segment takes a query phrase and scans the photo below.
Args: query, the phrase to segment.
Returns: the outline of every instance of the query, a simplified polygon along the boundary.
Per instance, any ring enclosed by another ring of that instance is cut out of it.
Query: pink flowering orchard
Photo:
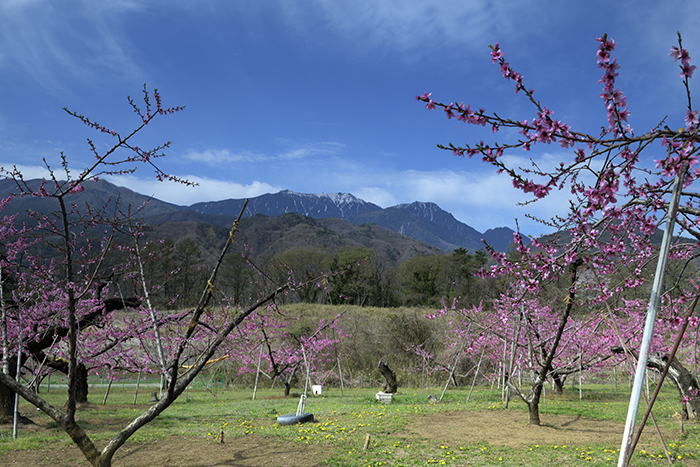
[[[73,172],[63,154],[60,168],[47,167],[50,179],[40,184],[26,181],[17,169],[3,169],[5,177],[15,182],[17,196],[30,196],[46,200],[50,213],[31,212],[23,227],[18,227],[15,216],[4,216],[0,223],[1,256],[0,319],[3,370],[0,374],[0,415],[7,416],[6,404],[16,393],[49,415],[72,439],[93,466],[109,466],[116,451],[138,430],[168,408],[197,376],[233,331],[260,307],[295,285],[283,284],[261,295],[246,309],[228,307],[216,289],[218,270],[235,237],[240,219],[236,220],[208,280],[202,284],[201,297],[193,310],[175,313],[155,309],[148,295],[156,287],[144,273],[144,262],[148,260],[141,243],[141,228],[137,219],[138,208],[114,203],[107,206],[78,206],[74,200],[87,184],[103,176],[132,173],[139,164],[153,169],[157,180],[191,184],[161,170],[157,164],[169,142],[151,149],[143,149],[136,144],[137,137],[154,119],[181,112],[182,107],[163,107],[158,90],[150,94],[144,86],[142,107],[128,99],[139,121],[135,129],[123,134],[72,111],[67,112],[108,139],[109,149],[101,153],[98,149],[105,143],[88,140],[89,149],[94,157],[93,163],[79,172]],[[98,449],[89,435],[76,422],[76,405],[87,397],[87,372],[97,370],[108,376],[125,371],[153,371],[163,377],[164,387],[160,400],[123,427],[102,449]],[[43,377],[49,368],[67,374],[68,391],[65,408],[52,406],[30,387]],[[34,381],[28,386],[15,380],[17,368],[33,361]],[[117,286],[119,276],[140,283],[135,297],[125,297]],[[56,254],[44,258],[41,247]],[[11,199],[0,202],[0,208],[5,208]],[[117,313],[127,307],[134,313]]]
[[[668,257],[681,271],[666,288],[652,345],[660,357],[670,352],[670,343],[679,332],[690,303],[699,291],[688,279],[696,272],[690,262],[698,253],[696,240],[700,240],[700,194],[689,188],[700,175],[698,164],[698,113],[691,104],[690,81],[696,68],[678,36],[678,45],[671,47],[670,56],[680,67],[679,91],[687,95],[687,108],[682,112],[686,127],[671,130],[661,118],[657,126],[644,134],[636,134],[629,123],[631,116],[625,95],[615,84],[621,68],[613,54],[617,43],[606,35],[599,38],[596,60],[602,72],[600,93],[607,122],[597,136],[577,131],[555,117],[555,111],[541,104],[534,96],[535,91],[526,87],[524,77],[510,65],[498,43],[490,46],[492,62],[498,65],[503,77],[515,84],[515,93],[531,103],[535,116],[504,118],[483,108],[476,110],[466,103],[441,103],[429,92],[416,97],[430,110],[441,109],[449,120],[489,128],[495,133],[514,128],[518,133],[504,135],[505,143],[487,143],[482,140],[472,145],[458,146],[451,143],[437,146],[461,157],[478,157],[512,180],[513,187],[530,196],[531,203],[553,195],[569,200],[569,208],[546,219],[537,219],[554,233],[525,242],[520,234],[514,235],[515,249],[510,255],[491,250],[493,265],[479,273],[483,276],[501,276],[511,278],[509,291],[480,314],[479,322],[491,339],[491,346],[503,348],[504,342],[513,342],[512,350],[491,353],[510,360],[510,366],[530,371],[530,389],[512,387],[528,405],[530,423],[540,424],[538,405],[545,380],[568,374],[577,363],[588,367],[622,359],[612,356],[614,347],[622,348],[627,355],[636,355],[645,314],[638,297],[647,294],[659,250],[652,238],[660,224],[670,221],[680,226],[680,235],[674,238]],[[570,155],[550,167],[535,159],[530,167],[511,166],[503,156],[518,151],[530,152],[556,143]],[[679,386],[686,416],[697,418],[700,407],[694,378],[690,389]],[[683,184],[675,218],[670,196],[676,180]],[[692,343],[687,339],[680,344],[679,358],[690,361]],[[473,310],[451,310],[464,321],[476,322]],[[556,282],[564,289],[552,298],[551,289]],[[642,155],[650,152],[660,155],[652,162]],[[691,317],[689,324],[697,327],[697,318]]]
[[[222,347],[225,352],[233,357],[238,364],[240,374],[260,372],[273,381],[279,381],[284,388],[285,397],[289,395],[294,380],[304,381],[308,372],[312,383],[320,382],[333,370],[337,362],[337,346],[339,339],[345,336],[338,323],[339,316],[329,321],[320,319],[315,329],[293,329],[297,320],[287,317],[284,311],[271,304],[267,310],[260,310],[252,314],[247,321],[240,326],[239,332],[232,335]]]

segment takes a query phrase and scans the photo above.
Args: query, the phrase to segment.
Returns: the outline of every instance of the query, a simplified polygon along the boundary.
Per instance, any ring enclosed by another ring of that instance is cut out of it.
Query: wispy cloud
[[[334,142],[321,142],[301,143],[289,140],[283,139],[278,141],[283,144],[281,145],[288,147],[279,153],[279,160],[286,160],[301,159],[319,156],[331,156],[340,154],[345,147],[344,143]]]
[[[274,10],[270,8],[270,13],[279,15],[279,20],[295,31],[298,36],[310,40],[315,36],[312,31],[322,29],[330,41],[341,41],[347,44],[350,52],[355,54],[397,51],[416,61],[424,55],[426,50],[436,44],[446,47],[458,46],[470,49],[476,47],[483,48],[483,41],[489,30],[498,26],[500,33],[512,35],[518,32],[514,22],[508,21],[507,17],[522,20],[535,14],[539,7],[531,4],[526,6],[516,1],[492,2],[467,2],[459,0],[431,0],[419,2],[403,2],[395,0],[359,0],[351,2],[338,2],[330,0],[281,0],[276,3]]]
[[[135,11],[141,8],[134,2],[123,1],[111,2],[63,2],[59,4],[46,0],[0,1],[0,48],[3,52],[0,61],[4,68],[13,70],[15,74],[34,81],[47,88],[61,90],[63,80],[68,79],[79,82],[96,84],[98,75],[103,82],[106,77],[112,75],[123,77],[143,76],[138,66],[130,55],[131,44],[121,30],[122,13]]]
[[[286,188],[271,185],[265,182],[255,181],[245,185],[232,182],[191,175],[183,177],[199,185],[192,187],[188,187],[175,183],[168,182],[154,183],[152,179],[144,179],[133,176],[116,176],[107,178],[110,182],[120,186],[124,186],[136,192],[168,202],[180,205],[188,206],[199,202],[228,199],[236,199],[259,196],[266,193],[274,193]]]
[[[278,139],[277,144],[282,147],[276,150],[274,156],[263,152],[249,150],[209,149],[199,150],[191,149],[182,156],[182,160],[187,161],[207,164],[213,166],[219,167],[227,163],[268,163],[274,161],[294,161],[304,159],[311,159],[324,156],[334,156],[340,154],[346,146],[342,143],[336,142],[299,142],[288,139]]]
[[[548,220],[553,214],[563,214],[568,205],[567,196],[557,192],[547,198],[525,206],[518,205],[532,198],[513,188],[511,180],[505,174],[497,174],[486,166],[463,171],[445,170],[422,171],[416,170],[386,170],[376,171],[366,166],[345,165],[339,169],[330,170],[320,167],[304,178],[295,178],[291,189],[308,192],[335,191],[349,192],[365,200],[384,207],[417,201],[433,202],[451,213],[459,220],[481,231],[500,226],[516,227],[516,219],[524,232],[535,234],[543,233],[543,228],[527,218],[527,214]]]
[[[192,150],[185,153],[182,158],[189,161],[204,163],[210,165],[217,166],[223,163],[252,162],[252,163],[269,161],[271,157],[264,154],[246,150],[238,151],[233,153],[226,149],[207,149],[202,151]]]

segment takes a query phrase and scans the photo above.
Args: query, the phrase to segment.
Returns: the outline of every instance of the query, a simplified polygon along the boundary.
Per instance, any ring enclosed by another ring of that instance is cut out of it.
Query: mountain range
[[[325,194],[307,194],[284,190],[274,194],[266,194],[250,199],[243,216],[262,214],[269,217],[275,217],[292,212],[316,219],[337,218],[345,220],[355,225],[370,223],[422,241],[446,251],[451,251],[460,247],[472,252],[484,248],[483,240],[499,251],[506,251],[513,238],[513,230],[506,227],[497,227],[481,233],[470,226],[455,219],[453,215],[442,209],[435,203],[417,201],[410,204],[400,204],[385,209],[347,193]],[[187,208],[203,214],[216,215],[237,216],[243,207],[245,199],[230,199],[226,200],[196,203]]]
[[[506,227],[497,227],[482,233],[460,221],[434,203],[416,202],[384,208],[346,193],[326,194],[306,194],[285,190],[249,199],[241,226],[242,233],[254,246],[257,254],[271,255],[292,247],[324,247],[334,249],[344,245],[363,245],[384,251],[390,259],[400,262],[417,253],[426,254],[463,248],[471,252],[482,249],[484,245],[482,239],[498,251],[506,251],[513,238],[513,230]],[[86,183],[84,191],[70,196],[70,202],[78,206],[106,206],[118,199],[123,209],[128,205],[135,208],[143,205],[140,215],[151,228],[152,234],[197,237],[206,231],[211,238],[216,238],[218,229],[223,236],[243,207],[245,199],[235,199],[196,203],[189,206],[182,206],[153,199],[123,187],[102,180]],[[20,213],[20,220],[26,217],[25,210],[49,212],[55,209],[52,198],[19,197],[12,200],[3,214]],[[11,180],[0,180],[0,200],[18,188]],[[32,180],[27,183],[36,188],[41,180]]]

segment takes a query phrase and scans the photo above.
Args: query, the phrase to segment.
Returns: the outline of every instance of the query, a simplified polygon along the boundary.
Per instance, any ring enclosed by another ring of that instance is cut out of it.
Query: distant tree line
[[[392,263],[380,253],[364,246],[346,247],[337,250],[293,248],[269,258],[248,258],[245,251],[238,250],[227,256],[222,266],[220,290],[233,304],[244,304],[255,298],[260,290],[271,283],[283,284],[288,280],[304,285],[289,295],[279,299],[284,303],[347,304],[378,307],[419,306],[440,306],[442,300],[457,298],[464,304],[474,304],[497,297],[502,292],[502,286],[497,280],[477,278],[474,273],[488,264],[489,256],[485,251],[469,252],[461,247],[447,254],[416,255],[398,265]],[[199,290],[191,287],[205,279],[206,270],[202,251],[194,240],[185,238],[176,243],[169,239],[150,244],[146,248],[149,257],[146,274],[153,279],[155,291],[151,293],[161,306],[180,308],[190,306],[198,299]],[[138,281],[129,281],[124,287],[137,295],[139,286]]]

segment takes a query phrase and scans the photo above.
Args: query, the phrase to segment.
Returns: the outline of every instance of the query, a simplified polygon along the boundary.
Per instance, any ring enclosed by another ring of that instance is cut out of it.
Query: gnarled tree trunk
[[[567,378],[567,375],[561,375],[554,371],[551,375],[553,379],[553,387],[554,393],[559,395],[563,394],[564,386],[565,382]]]
[[[677,388],[681,399],[689,402],[681,404],[681,414],[684,419],[689,420],[697,420],[700,416],[700,396],[698,393],[698,383],[695,377],[674,357],[669,368],[667,375],[673,381]],[[648,356],[647,367],[655,369],[662,373],[667,363],[669,355],[657,355]]]
[[[674,357],[669,368],[667,375],[677,387],[681,399],[688,402],[682,404],[681,414],[685,420],[696,420],[700,418],[700,397],[698,383],[695,377],[682,365],[678,359]],[[665,368],[670,354],[657,354],[649,355],[646,367],[662,372]],[[618,354],[623,352],[622,347],[613,347],[611,351]],[[637,353],[629,351],[636,358],[638,358]]]
[[[386,384],[383,389],[383,392],[388,393],[396,393],[398,389],[398,385],[395,374],[388,366],[384,361],[380,361],[378,365],[379,370],[382,375],[386,379]]]

